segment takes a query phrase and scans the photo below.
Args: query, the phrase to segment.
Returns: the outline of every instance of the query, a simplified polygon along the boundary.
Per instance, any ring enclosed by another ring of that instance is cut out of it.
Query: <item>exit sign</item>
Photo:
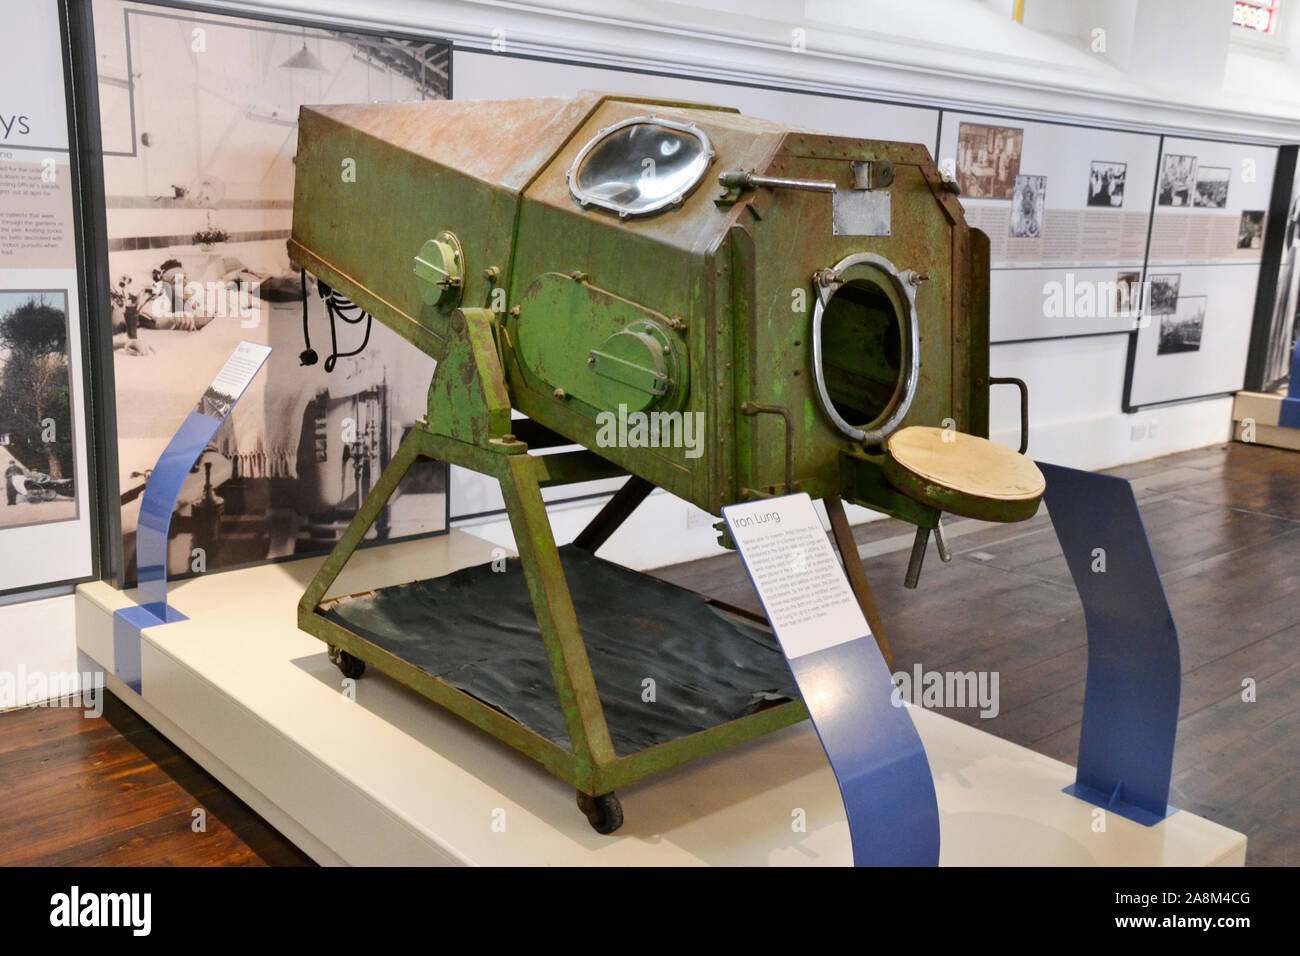
[[[1248,2],[1244,0],[1238,0],[1234,3],[1233,18],[1233,25],[1263,34],[1273,34],[1276,16],[1277,0],[1252,0]]]

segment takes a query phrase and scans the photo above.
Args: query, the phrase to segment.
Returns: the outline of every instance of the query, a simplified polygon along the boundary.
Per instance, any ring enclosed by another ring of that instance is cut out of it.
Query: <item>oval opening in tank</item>
[[[865,430],[884,416],[901,396],[904,386],[903,363],[903,325],[893,300],[884,289],[869,280],[856,279],[845,283],[833,292],[825,305],[820,328],[823,383],[830,403],[846,424]]]
[[[580,204],[597,206],[628,216],[646,215],[680,203],[701,181],[714,156],[707,136],[696,127],[650,116],[631,118],[603,130],[582,148],[569,171],[570,193]]]

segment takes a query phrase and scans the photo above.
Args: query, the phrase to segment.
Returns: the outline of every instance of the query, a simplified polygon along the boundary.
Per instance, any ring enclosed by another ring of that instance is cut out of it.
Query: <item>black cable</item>
[[[317,283],[318,291],[325,305],[330,325],[331,353],[325,360],[323,367],[327,373],[332,372],[339,358],[358,355],[367,347],[373,323],[373,317],[349,299],[340,295],[319,279]],[[337,339],[337,323],[340,319],[351,326],[365,320],[366,326],[361,345],[350,351],[339,353]],[[300,355],[300,364],[305,365],[314,365],[318,359],[317,353],[310,347],[306,272],[304,268],[301,272],[301,283],[303,299],[303,333],[305,348]]]
[[[310,341],[308,316],[307,275],[305,269],[300,269],[302,301],[302,313],[303,335],[305,348],[300,354],[300,364],[304,366],[314,365],[318,359],[317,353],[311,348]]]
[[[332,291],[326,300],[327,311],[330,317],[331,343],[332,354],[325,360],[324,367],[327,372],[332,372],[339,358],[360,354],[367,346],[373,322],[373,317],[350,300]],[[363,340],[357,348],[346,352],[339,352],[337,346],[336,321],[341,318],[345,323],[356,324],[365,319],[366,325]],[[355,317],[349,317],[346,310],[354,310]]]

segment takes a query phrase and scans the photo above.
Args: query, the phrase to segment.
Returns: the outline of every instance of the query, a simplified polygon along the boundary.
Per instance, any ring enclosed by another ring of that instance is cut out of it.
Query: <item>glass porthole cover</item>
[[[627,119],[601,130],[581,148],[567,174],[571,195],[580,205],[601,207],[616,212],[622,217],[648,215],[678,204],[701,182],[715,154],[706,134],[697,127],[645,114]]]

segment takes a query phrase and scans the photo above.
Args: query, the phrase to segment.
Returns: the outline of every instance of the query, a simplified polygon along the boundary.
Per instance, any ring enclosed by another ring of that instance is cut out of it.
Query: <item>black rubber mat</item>
[[[564,547],[560,555],[616,753],[625,755],[706,729],[754,712],[766,702],[797,697],[794,679],[772,635],[720,614],[691,592],[600,559],[576,548]],[[495,707],[551,741],[568,748],[569,739],[520,563],[510,558],[503,572],[484,565],[338,602],[324,614],[365,639]]]

